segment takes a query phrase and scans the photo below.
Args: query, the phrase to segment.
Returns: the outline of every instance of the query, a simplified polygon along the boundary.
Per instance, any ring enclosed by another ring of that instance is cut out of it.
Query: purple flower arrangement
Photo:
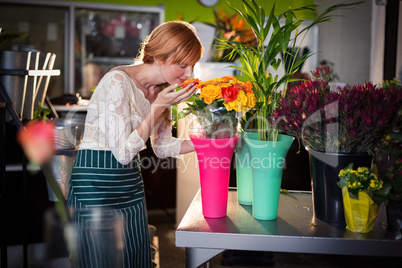
[[[338,153],[363,152],[373,150],[381,141],[384,137],[396,128],[400,129],[402,121],[402,89],[401,85],[382,88],[370,82],[349,87],[339,88],[337,92],[331,92],[328,82],[330,71],[328,67],[323,66],[312,73],[312,78],[298,86],[288,90],[284,98],[279,100],[279,106],[275,112],[275,117],[278,128],[287,134],[301,139],[304,145],[317,151]]]

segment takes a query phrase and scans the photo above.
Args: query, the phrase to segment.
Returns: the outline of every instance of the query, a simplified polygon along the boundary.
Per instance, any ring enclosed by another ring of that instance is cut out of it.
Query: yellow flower
[[[211,104],[214,100],[221,98],[221,88],[218,86],[213,85],[209,85],[204,87],[203,87],[200,94],[200,98],[204,98],[204,102],[207,104]]]
[[[256,98],[254,94],[252,93],[246,93],[247,99],[247,105],[250,109],[251,108],[255,107],[256,103]]]
[[[235,110],[237,112],[243,111],[247,109],[247,105],[248,101],[247,96],[246,96],[244,91],[240,90],[238,94],[236,99],[227,103],[224,103],[224,107],[225,106],[227,111]]]
[[[353,186],[356,187],[356,182],[355,183],[354,181]]]
[[[391,136],[389,135],[387,135],[383,141],[384,144],[387,145],[388,145],[391,140]]]

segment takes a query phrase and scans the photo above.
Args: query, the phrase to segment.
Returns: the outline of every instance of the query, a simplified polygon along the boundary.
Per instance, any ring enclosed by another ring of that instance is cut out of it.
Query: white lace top
[[[149,112],[151,107],[150,103],[145,97],[143,92],[136,86],[134,82],[124,71],[118,70],[113,70],[106,74],[99,83],[90,100],[86,117],[84,133],[80,149],[105,150],[110,150],[119,162],[123,164],[128,164],[138,152],[146,148],[145,142],[138,134],[136,129],[144,119]],[[156,123],[151,136],[151,143],[155,153],[159,157],[179,156],[181,142],[184,141],[172,137],[171,132],[173,126],[162,117]],[[171,115],[171,106],[169,109]]]

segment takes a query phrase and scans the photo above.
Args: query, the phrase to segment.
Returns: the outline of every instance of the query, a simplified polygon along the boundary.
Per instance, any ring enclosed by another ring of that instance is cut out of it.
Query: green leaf
[[[389,183],[384,183],[381,189],[374,192],[374,196],[375,196],[379,199],[383,199],[383,200],[387,199],[392,190],[392,185]]]
[[[354,163],[350,163],[343,169],[348,169],[352,170],[354,166]]]
[[[265,41],[266,38],[272,25],[272,22],[275,17],[275,13],[274,15],[275,9],[275,4],[274,2],[273,9],[272,7],[271,12],[269,16],[267,21],[263,27],[263,40]]]
[[[0,46],[4,45],[5,43],[10,42],[14,40],[27,37],[29,35],[26,33],[9,33],[11,34],[6,33],[1,35],[0,36]]]
[[[182,119],[186,117],[186,116],[189,114],[183,111],[180,111],[178,114],[178,119]]]

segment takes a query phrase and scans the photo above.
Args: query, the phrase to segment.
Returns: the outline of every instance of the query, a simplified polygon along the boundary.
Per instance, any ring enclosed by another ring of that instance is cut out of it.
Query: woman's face
[[[175,64],[171,64],[168,59],[165,63],[161,65],[161,74],[165,81],[171,85],[173,84],[177,84],[180,86],[184,81],[192,76],[194,66],[190,65]]]

